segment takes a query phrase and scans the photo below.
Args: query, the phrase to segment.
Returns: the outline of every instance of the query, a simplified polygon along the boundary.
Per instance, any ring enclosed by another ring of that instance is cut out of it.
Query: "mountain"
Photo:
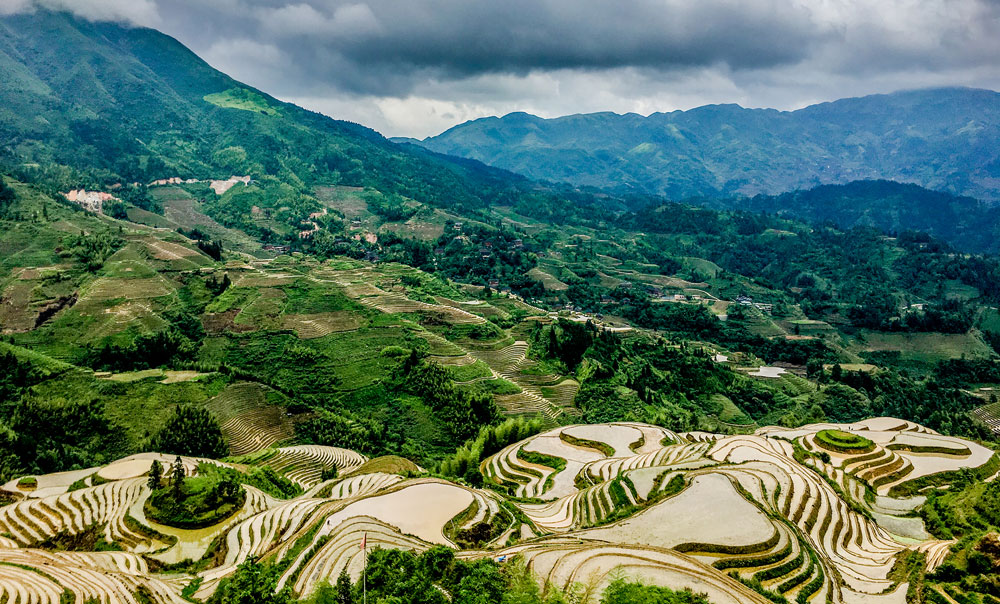
[[[816,223],[830,222],[841,228],[872,227],[884,232],[921,231],[948,242],[961,251],[996,254],[1000,251],[1000,207],[989,205],[975,199],[927,189],[916,185],[883,180],[867,180],[838,185],[827,185],[775,195],[759,195],[749,198],[688,200],[693,203],[709,207],[771,213]]]
[[[432,150],[478,160],[537,179],[568,182],[576,185],[646,191],[678,199],[692,196],[772,194],[863,179],[891,179],[992,201],[1000,201],[1000,94],[986,89],[940,88],[845,99],[790,111],[744,108],[737,105],[715,105],[652,115],[597,113],[546,119],[523,113],[472,120],[420,143]]]
[[[298,186],[319,182],[361,187],[372,187],[423,201],[472,206],[486,205],[499,193],[521,185],[525,179],[467,160],[439,157],[419,147],[394,145],[370,128],[334,119],[279,101],[216,70],[176,40],[156,30],[83,20],[66,13],[39,10],[0,18],[0,164],[25,177],[35,179],[25,167],[43,170],[45,182],[70,189],[82,185],[105,186],[120,182],[144,182],[165,178],[225,178],[234,173],[273,178]]]

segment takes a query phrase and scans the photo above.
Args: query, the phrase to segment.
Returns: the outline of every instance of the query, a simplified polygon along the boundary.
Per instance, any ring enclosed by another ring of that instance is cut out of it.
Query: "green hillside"
[[[995,254],[1000,252],[1000,208],[974,199],[926,189],[915,185],[881,180],[877,181],[857,181],[842,185],[824,185],[812,189],[795,191],[774,196],[760,195],[748,198],[703,201],[711,207],[773,213],[818,223],[831,222],[842,228],[857,226],[869,226],[888,233],[911,231],[926,232],[949,243],[966,252]]]
[[[148,182],[169,177],[225,179],[234,174],[278,178],[300,193],[313,183],[369,186],[430,202],[480,207],[523,180],[473,163],[441,159],[418,148],[404,148],[357,124],[334,120],[273,99],[218,72],[175,40],[154,30],[88,21],[63,13],[40,11],[0,17],[0,135],[4,142],[0,162],[24,179],[37,180],[63,191],[80,186],[105,187],[115,183]]]

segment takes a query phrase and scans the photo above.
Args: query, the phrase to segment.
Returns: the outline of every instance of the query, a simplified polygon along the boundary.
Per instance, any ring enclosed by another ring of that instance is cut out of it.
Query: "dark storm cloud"
[[[284,56],[283,76],[295,78],[312,78],[357,92],[379,94],[405,94],[413,84],[428,77],[453,79],[488,73],[522,74],[535,70],[572,69],[592,70],[626,67],[673,69],[717,64],[736,69],[760,68],[799,61],[828,34],[826,25],[817,22],[810,11],[781,0],[632,0],[506,0],[498,3],[463,0],[369,0],[365,2],[277,2],[265,0],[213,1],[157,0],[159,22],[143,23],[162,27],[189,44],[207,50],[212,45],[239,40],[276,48]],[[94,4],[122,6],[123,12],[135,2],[113,0]],[[45,2],[77,3],[73,0],[41,0]]]
[[[637,67],[670,68],[724,64],[736,69],[765,67],[800,60],[825,33],[806,10],[788,7],[786,3],[703,0],[699,2],[637,1],[565,1],[509,0],[497,3],[471,2],[464,0],[414,0],[406,2],[374,0],[364,3],[323,9],[303,4],[275,9],[260,9],[263,26],[276,35],[294,39],[285,47],[296,55],[304,45],[311,54],[318,48],[327,51],[331,66],[343,69],[345,62],[367,70],[434,72],[445,77],[466,77],[474,74],[559,69],[604,69],[630,66]]]

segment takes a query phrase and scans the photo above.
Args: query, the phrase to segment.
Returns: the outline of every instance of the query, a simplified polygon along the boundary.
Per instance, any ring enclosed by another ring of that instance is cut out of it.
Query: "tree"
[[[173,464],[172,471],[172,482],[175,498],[179,499],[181,494],[181,488],[183,484],[185,473],[183,462],[180,456],[177,456]]]
[[[467,573],[461,580],[454,600],[455,604],[498,604],[502,601],[505,590],[505,583],[504,578],[497,565],[491,561],[482,560],[472,564]]]
[[[630,582],[619,579],[608,585],[601,599],[601,604],[709,604],[707,597],[701,594],[696,594],[687,589],[676,591],[664,587],[650,586],[637,582]]]
[[[218,422],[207,409],[188,406],[178,406],[163,428],[152,439],[152,449],[165,453],[181,455],[216,458],[226,456],[227,450]]]
[[[163,472],[162,464],[157,460],[153,460],[149,473],[148,485],[151,490],[155,490],[159,487]]]
[[[128,218],[126,205],[120,201],[113,200],[103,204],[102,209],[103,213],[106,215],[116,219],[123,220]]]
[[[350,578],[345,568],[338,577],[336,585],[336,604],[353,604],[352,586]]]
[[[0,179],[0,217],[4,217],[6,214],[6,210],[12,205],[16,198],[16,196],[13,188],[7,186],[1,176]]]
[[[293,602],[289,588],[278,590],[277,586],[280,575],[274,567],[260,562],[256,556],[251,556],[247,561],[240,565],[234,575],[221,584],[217,593],[219,604],[289,604]]]

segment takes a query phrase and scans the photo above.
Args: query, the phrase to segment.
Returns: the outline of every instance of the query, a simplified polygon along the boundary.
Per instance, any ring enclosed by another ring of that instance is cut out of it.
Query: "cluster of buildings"
[[[102,213],[104,203],[110,201],[119,199],[107,192],[88,191],[82,188],[72,190],[64,194],[67,200],[78,204],[86,210],[96,213]]]
[[[172,177],[170,178],[160,179],[150,182],[148,186],[163,186],[185,184],[192,184],[200,182],[198,179],[191,178],[186,180],[179,177]]]
[[[743,306],[747,306],[755,308],[760,311],[769,314],[772,312],[773,304],[754,302],[753,298],[742,294],[735,297],[734,302],[735,302]]]

